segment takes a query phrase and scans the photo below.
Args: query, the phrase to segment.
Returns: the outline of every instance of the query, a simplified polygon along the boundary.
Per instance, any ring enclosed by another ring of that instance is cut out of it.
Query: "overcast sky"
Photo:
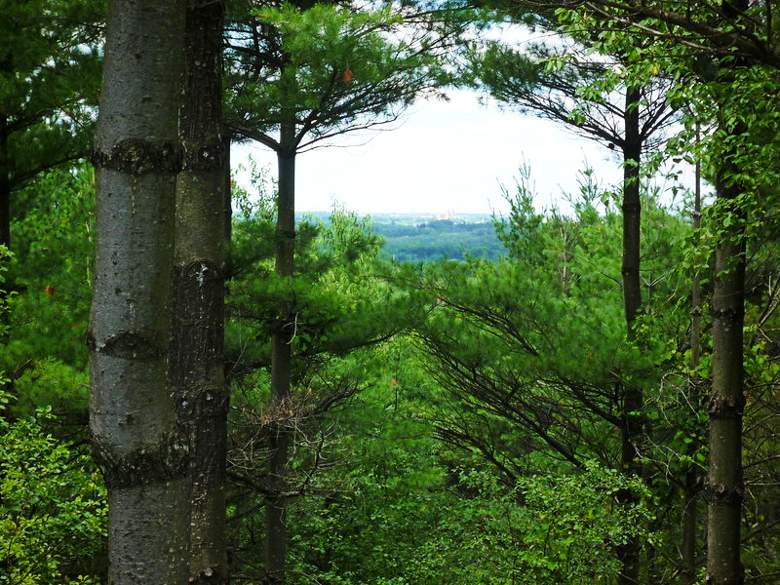
[[[615,155],[599,143],[576,136],[556,123],[501,109],[494,102],[484,106],[473,91],[450,91],[450,101],[419,101],[410,108],[392,130],[348,135],[334,142],[332,147],[315,150],[298,156],[296,206],[299,211],[328,211],[336,204],[359,213],[488,213],[505,209],[501,194],[501,185],[512,187],[523,162],[530,166],[538,207],[549,207],[551,203],[561,202],[561,192],[576,192],[577,174],[587,163],[595,169],[599,182],[609,184],[618,182],[622,173]],[[275,154],[259,144],[234,146],[233,165],[246,164],[250,156],[261,166],[269,167],[271,176],[275,176]],[[237,178],[242,185],[247,185],[247,173],[238,171]]]

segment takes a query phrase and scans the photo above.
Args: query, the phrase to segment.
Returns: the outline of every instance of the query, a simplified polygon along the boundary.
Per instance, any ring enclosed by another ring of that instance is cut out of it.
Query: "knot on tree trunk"
[[[213,567],[207,567],[199,571],[199,573],[189,578],[188,583],[192,585],[222,585],[227,583],[227,578],[219,566],[215,566]]]
[[[155,444],[126,453],[120,453],[110,444],[99,437],[93,437],[92,454],[101,471],[109,488],[134,487],[144,485],[150,485],[184,477],[187,473],[189,458],[189,446],[185,435],[179,431],[163,437]]]
[[[741,482],[736,486],[729,486],[722,484],[707,482],[704,489],[704,496],[707,501],[715,504],[736,505],[740,505],[744,499],[744,487]]]
[[[137,138],[129,138],[119,142],[111,147],[109,151],[103,151],[96,148],[92,154],[92,161],[95,167],[112,170],[133,175],[143,175],[153,173],[178,173],[182,166],[182,150],[179,142],[146,140]]]
[[[741,308],[739,309],[733,308],[715,308],[713,307],[710,312],[713,319],[728,322],[736,322],[742,319],[745,311]]]
[[[739,572],[733,575],[727,576],[719,576],[707,575],[705,581],[706,585],[744,585],[745,581],[744,568],[740,566],[739,568]]]
[[[708,405],[708,412],[711,419],[737,419],[742,417],[745,404],[745,399],[743,395],[735,396],[726,396],[714,394],[710,398]]]
[[[158,345],[156,338],[156,333],[145,331],[126,331],[110,336],[99,342],[91,331],[87,336],[87,344],[90,351],[109,356],[123,359],[139,361],[147,361],[160,359],[165,354],[165,350]]]

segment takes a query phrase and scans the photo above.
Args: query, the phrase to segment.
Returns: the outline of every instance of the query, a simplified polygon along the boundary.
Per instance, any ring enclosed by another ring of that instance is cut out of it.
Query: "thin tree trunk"
[[[10,227],[10,216],[11,212],[10,203],[11,192],[8,143],[7,116],[0,116],[0,245],[10,249],[11,240]],[[0,345],[8,342],[10,330],[10,315],[6,305],[10,283],[6,281],[0,282]],[[10,390],[11,386],[10,382],[0,382],[0,389]],[[0,254],[0,262],[6,262],[5,254]]]
[[[626,93],[625,120],[625,142],[623,150],[624,160],[623,195],[622,207],[623,217],[623,242],[622,275],[625,318],[629,334],[633,337],[633,325],[641,303],[640,258],[640,231],[641,217],[640,184],[639,180],[642,142],[640,135],[639,109],[641,96],[639,88],[629,88]]]
[[[277,422],[271,433],[271,456],[269,468],[269,481],[270,493],[267,499],[266,534],[266,560],[267,584],[272,585],[283,585],[285,581],[285,566],[287,547],[287,533],[285,519],[287,501],[283,495],[290,440],[290,430],[285,423],[285,412],[289,403],[292,365],[292,341],[295,334],[295,318],[288,303],[281,306],[272,336],[271,398],[271,413]],[[292,277],[294,269],[295,211],[295,122],[282,123],[278,161],[279,176],[276,239],[276,274],[284,278]]]
[[[708,407],[709,415],[709,466],[706,484],[708,502],[706,582],[710,585],[742,585],[744,581],[744,569],[741,560],[741,515],[744,492],[742,457],[742,418],[745,401],[743,385],[743,333],[745,302],[745,215],[735,203],[743,191],[734,178],[741,172],[732,162],[735,151],[723,153],[717,175],[716,185],[718,204],[735,218],[728,227],[723,226],[716,246],[712,306],[712,384]],[[722,3],[736,21],[748,8],[748,0],[736,0]],[[740,124],[732,131],[737,137],[744,129]],[[733,68],[729,68],[723,75],[733,79]]]
[[[742,417],[744,404],[743,381],[743,340],[745,272],[744,217],[735,222],[736,227],[726,231],[718,245],[715,255],[715,274],[712,304],[713,324],[712,388],[709,404],[710,425],[709,436],[709,470],[707,479],[708,509],[708,531],[707,582],[713,585],[741,585],[744,581],[744,573],[740,557],[740,519],[744,490],[742,470]],[[739,187],[720,179],[718,186],[718,199],[725,204],[732,201],[740,194]]]
[[[97,192],[97,252],[90,335],[92,390],[90,416],[94,453],[108,486],[109,514],[109,582],[113,585],[185,585],[188,579],[189,497],[187,439],[177,429],[177,409],[167,377],[167,360],[171,335],[175,188],[181,160],[177,126],[183,57],[185,6],[182,1],[114,0],[110,3],[101,104],[94,152]]]
[[[10,229],[11,217],[10,199],[11,195],[10,172],[10,164],[8,148],[8,139],[7,116],[0,116],[0,246],[4,246],[10,249],[11,237]]]
[[[225,244],[229,250],[232,239],[232,186],[231,163],[231,137],[229,132],[225,130],[223,135],[224,163],[224,211],[225,215],[224,220],[224,232]]]
[[[206,3],[190,0],[186,20],[186,42],[185,78],[180,127],[183,151],[183,168],[177,179],[176,214],[174,342],[171,353],[171,376],[179,402],[180,420],[188,432],[190,447],[190,584],[225,584],[228,580],[225,529],[226,424],[228,399],[224,377],[224,364],[225,184],[225,142],[222,136],[221,46],[224,9],[223,2]]]
[[[686,472],[683,492],[682,513],[682,544],[681,549],[683,565],[682,576],[682,582],[686,585],[694,583],[696,579],[696,550],[698,515],[697,510],[697,497],[699,489],[699,475],[694,463]],[[691,369],[694,373],[689,381],[689,385],[693,400],[692,404],[699,404],[698,387],[699,378],[696,371],[699,366],[701,350],[701,283],[699,274],[697,270],[693,275],[691,309],[691,331],[690,335],[691,349]],[[701,172],[700,163],[697,159],[695,169],[695,182],[693,220],[693,231],[698,234],[701,223]],[[697,441],[690,441],[688,452],[689,457],[693,457],[700,446]]]
[[[622,273],[625,319],[629,339],[634,337],[634,323],[641,304],[640,259],[640,228],[641,212],[639,175],[642,143],[639,128],[639,109],[641,94],[639,88],[630,87],[626,89],[625,125],[623,199],[622,203],[623,221],[623,240]],[[639,461],[639,445],[643,432],[643,394],[640,388],[625,384],[622,388],[621,467],[627,475],[642,475],[642,467]],[[639,581],[641,544],[637,538],[633,538],[616,549],[622,568],[618,578],[619,585],[636,585]],[[621,493],[621,499],[626,506],[634,503],[633,493]]]

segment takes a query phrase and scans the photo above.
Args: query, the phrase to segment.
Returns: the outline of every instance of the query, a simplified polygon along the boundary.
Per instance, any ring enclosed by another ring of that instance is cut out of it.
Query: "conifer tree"
[[[87,155],[90,147],[93,110],[100,78],[98,44],[101,38],[102,3],[95,0],[76,0],[69,2],[38,0],[22,2],[3,0],[0,4],[0,97],[0,245],[10,246],[11,239],[12,193],[43,171]]]
[[[228,26],[229,124],[239,136],[260,142],[276,152],[278,161],[278,184],[275,273],[284,283],[295,275],[295,165],[297,155],[317,147],[334,136],[395,121],[402,109],[423,93],[441,86],[447,78],[441,64],[443,50],[460,29],[453,19],[439,22],[429,19],[429,28],[410,25],[404,18],[417,14],[415,7],[370,9],[332,4],[313,4],[305,1],[260,8],[251,3],[243,18],[233,18]],[[267,500],[266,567],[268,583],[284,584],[286,548],[284,478],[290,444],[289,432],[281,426],[271,433],[270,488]],[[296,318],[289,301],[280,304],[272,334],[271,383],[271,410],[283,411],[291,397],[293,368],[292,341],[296,333]]]

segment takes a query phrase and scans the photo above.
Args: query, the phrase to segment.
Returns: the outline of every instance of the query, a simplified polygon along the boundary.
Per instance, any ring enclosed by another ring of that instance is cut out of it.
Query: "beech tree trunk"
[[[744,581],[744,572],[740,556],[740,520],[744,490],[742,470],[742,415],[745,401],[743,391],[743,338],[745,267],[744,225],[742,217],[731,230],[726,230],[715,252],[715,273],[712,303],[713,325],[712,387],[708,409],[710,418],[709,440],[710,460],[707,480],[708,510],[707,582],[712,585],[741,585]],[[722,177],[718,182],[718,199],[726,203],[734,200],[740,192],[738,187]]]
[[[223,2],[190,0],[186,18],[186,48],[184,94],[180,117],[180,133],[183,151],[182,169],[177,179],[176,202],[175,289],[174,333],[170,367],[171,377],[179,403],[180,421],[189,434],[190,462],[190,584],[225,584],[228,580],[225,529],[226,434],[228,397],[224,380],[225,208],[225,142],[222,136],[221,44],[224,15]]]
[[[280,307],[278,317],[272,335],[271,396],[270,410],[275,423],[271,431],[271,457],[269,467],[269,494],[267,498],[266,525],[266,582],[270,585],[283,585],[285,581],[285,566],[287,547],[287,533],[285,521],[287,502],[283,493],[286,485],[285,476],[290,440],[290,430],[285,423],[285,413],[291,389],[292,355],[292,341],[295,334],[295,317],[289,304],[284,302]],[[282,122],[278,160],[278,172],[279,176],[277,214],[275,270],[279,277],[292,278],[294,268],[295,222],[295,122]]]
[[[634,337],[634,322],[641,304],[640,259],[640,240],[641,210],[639,177],[642,142],[640,135],[639,109],[641,94],[639,88],[629,87],[626,92],[624,123],[625,131],[625,141],[623,146],[624,170],[622,211],[623,215],[623,239],[622,274],[625,320],[629,339]],[[632,385],[622,387],[621,464],[625,474],[642,476],[642,467],[639,461],[639,445],[643,432],[643,395],[641,389]],[[618,578],[619,585],[634,585],[639,584],[641,543],[635,537],[616,549],[622,568]],[[634,494],[622,493],[619,498],[626,506],[634,503]]]
[[[176,176],[182,164],[177,125],[183,61],[185,6],[181,0],[111,0],[109,11],[104,74],[94,156],[97,191],[97,252],[90,335],[92,389],[90,415],[94,454],[107,483],[109,506],[109,582],[113,585],[183,585],[188,582],[189,498],[187,439],[177,428],[177,410],[168,380],[167,365],[171,331]]]

